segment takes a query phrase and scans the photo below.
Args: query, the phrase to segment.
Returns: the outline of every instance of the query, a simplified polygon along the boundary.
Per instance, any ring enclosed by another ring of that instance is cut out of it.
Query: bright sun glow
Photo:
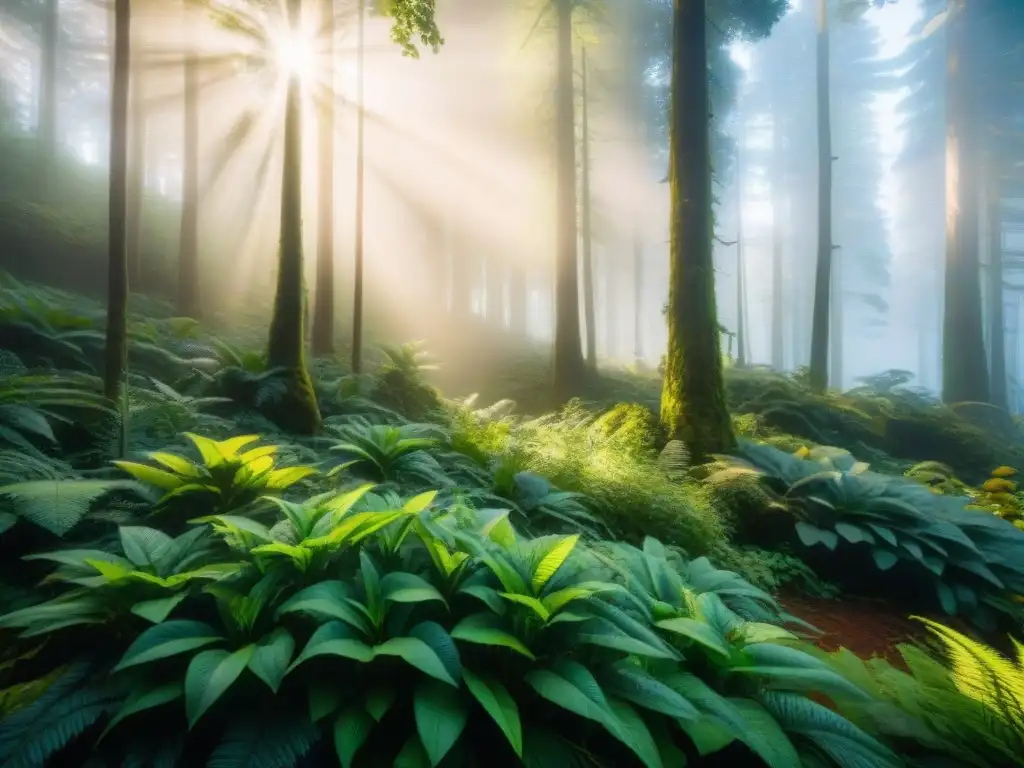
[[[288,34],[282,36],[274,41],[275,56],[278,65],[284,74],[290,77],[296,76],[305,81],[310,80],[314,73],[315,67],[315,58],[312,40],[303,35]]]

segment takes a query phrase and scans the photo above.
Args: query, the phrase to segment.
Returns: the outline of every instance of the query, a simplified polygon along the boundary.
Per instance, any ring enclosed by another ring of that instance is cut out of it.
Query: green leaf
[[[422,743],[417,735],[414,735],[408,739],[395,760],[393,768],[429,768],[431,763]]]
[[[424,680],[417,686],[414,696],[414,709],[417,728],[421,741],[433,766],[437,766],[458,740],[464,730],[468,716],[468,710],[459,690],[434,680]]]
[[[453,628],[451,635],[454,639],[477,644],[493,646],[502,646],[513,650],[530,659],[535,661],[535,656],[520,640],[505,629],[499,617],[484,613],[477,613],[466,617]]]
[[[278,627],[262,638],[256,646],[248,665],[249,669],[266,684],[272,691],[276,693],[288,669],[295,647],[295,641],[291,634],[284,627]]]
[[[725,640],[710,625],[698,620],[680,617],[656,622],[658,628],[683,636],[710,650],[723,657],[728,658],[730,654],[729,648]]]
[[[403,506],[403,511],[409,514],[418,514],[430,506],[433,502],[437,495],[438,491],[432,490],[418,495],[406,501]]]
[[[297,593],[284,603],[276,612],[277,617],[293,612],[305,612],[329,618],[341,620],[364,634],[370,632],[370,626],[365,616],[352,607],[348,600],[351,594],[348,585],[339,580],[325,580],[304,589]]]
[[[370,690],[367,694],[365,704],[366,710],[375,721],[379,723],[391,708],[396,700],[396,693],[393,687],[385,686],[379,686]]]
[[[583,718],[591,720],[607,727],[614,722],[614,717],[602,691],[590,672],[576,662],[564,662],[551,669],[532,670],[525,677],[526,682],[542,697],[556,705]]]
[[[167,471],[139,463],[126,461],[113,461],[115,465],[138,480],[166,491],[172,491],[185,483],[184,479]]]
[[[899,559],[898,555],[891,551],[880,547],[873,547],[872,553],[876,566],[880,570],[885,571],[891,569]]]
[[[375,723],[369,714],[355,707],[349,707],[339,715],[334,725],[333,732],[334,744],[337,756],[343,768],[351,768],[356,754],[369,736]]]
[[[500,728],[519,757],[523,757],[523,736],[518,707],[508,690],[498,681],[483,675],[478,675],[464,668],[463,678],[470,692]]]
[[[121,526],[119,530],[122,547],[127,558],[137,567],[155,567],[160,552],[173,542],[172,538],[161,531],[152,528],[137,526]]]
[[[600,680],[603,690],[610,694],[649,710],[663,714],[675,720],[694,720],[700,717],[700,712],[681,694],[667,686],[638,667],[626,664],[620,664],[601,675]]]
[[[875,544],[875,537],[867,530],[859,526],[843,522],[839,522],[834,526],[837,533],[851,543],[858,543],[865,542],[871,544]]]
[[[636,754],[647,768],[662,768],[662,762],[659,750],[646,724],[640,715],[626,702],[610,699],[609,704],[618,725],[616,736]]]
[[[201,470],[190,461],[180,456],[164,452],[152,452],[148,454],[151,459],[178,474],[193,478],[198,478],[202,476]]]
[[[422,577],[411,573],[399,572],[387,573],[381,580],[380,587],[385,600],[403,603],[416,603],[434,600],[446,603],[445,599],[437,589]]]
[[[155,624],[163,622],[174,608],[188,596],[186,591],[167,597],[138,602],[132,606],[131,612]]]
[[[957,614],[958,604],[956,596],[952,589],[942,581],[936,581],[936,588],[938,597],[941,605],[946,614],[951,616]]]
[[[146,630],[131,644],[114,670],[116,672],[134,666],[174,656],[225,639],[205,623],[189,620],[176,620],[159,624]]]
[[[342,657],[365,663],[372,661],[375,654],[374,649],[369,646],[357,637],[351,626],[341,621],[331,621],[318,628],[310,638],[303,650],[287,670],[288,674],[305,661],[313,657],[329,655]]]
[[[179,680],[151,689],[132,693],[110,720],[100,738],[101,739],[123,720],[133,714],[157,707],[175,700],[183,695],[184,691],[183,683]]]
[[[824,544],[829,550],[834,550],[838,543],[838,536],[835,532],[824,530],[799,520],[795,526],[800,541],[806,546],[813,546],[819,543]]]
[[[532,581],[532,585],[535,592],[539,593],[564,563],[572,552],[579,539],[579,533],[563,538],[553,546],[541,560],[534,571]]]
[[[500,596],[507,600],[524,606],[530,609],[544,622],[551,618],[551,614],[539,599],[528,595],[513,593],[501,592]]]
[[[413,637],[391,638],[373,649],[376,654],[400,657],[408,664],[435,678],[452,686],[458,686],[457,681],[452,677],[436,652],[424,641]]]
[[[199,718],[225,693],[241,674],[250,662],[255,649],[255,645],[248,645],[232,653],[224,650],[210,650],[201,652],[192,659],[186,672],[185,687],[186,711],[190,728],[194,727]]]
[[[800,757],[786,733],[772,715],[756,702],[746,699],[732,699],[727,700],[744,721],[745,726],[739,734],[741,739],[758,755],[762,758],[769,768],[789,768],[802,765]]]

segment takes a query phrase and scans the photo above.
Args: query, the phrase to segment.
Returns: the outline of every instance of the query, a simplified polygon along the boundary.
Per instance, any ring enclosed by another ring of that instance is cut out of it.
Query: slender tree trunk
[[[312,347],[314,355],[331,355],[334,349],[335,284],[334,269],[334,106],[334,0],[322,0],[322,26],[327,39],[324,53],[327,63],[325,70],[327,80],[318,122],[318,232],[315,304],[312,333]]]
[[[557,196],[555,307],[555,327],[553,351],[554,397],[556,402],[563,403],[581,391],[585,370],[581,346],[578,273],[574,95],[574,68],[572,50],[572,22],[573,0],[557,0],[557,86],[556,90]]]
[[[199,205],[199,172],[198,161],[199,121],[198,110],[199,88],[199,69],[194,42],[197,32],[196,16],[200,11],[192,0],[183,0],[184,23],[189,47],[184,60],[183,160],[182,171],[182,207],[179,252],[178,293],[178,313],[183,316],[196,318],[200,316],[199,242],[198,233]]]
[[[357,100],[356,179],[354,265],[352,362],[352,370],[358,374],[362,368],[364,267],[364,138],[365,120],[364,97],[365,35],[365,0],[357,0],[359,5],[357,27]]]
[[[116,408],[125,382],[127,360],[128,269],[126,232],[127,220],[127,174],[128,106],[130,79],[130,0],[115,0],[114,48],[111,102],[108,229],[109,233],[107,308],[107,319],[104,360],[104,394]]]
[[[485,262],[486,300],[486,316],[488,323],[498,329],[505,329],[504,282],[504,268],[500,258],[492,256]]]
[[[784,321],[783,296],[784,286],[784,250],[783,227],[788,218],[786,214],[788,191],[784,182],[786,178],[786,164],[784,154],[783,125],[783,114],[777,98],[773,107],[772,186],[772,253],[771,276],[771,340],[770,351],[772,368],[779,372],[785,370]]]
[[[831,386],[841,391],[843,387],[844,365],[843,280],[843,269],[842,254],[838,251],[838,259],[834,254],[833,271],[831,284],[830,309],[830,376]]]
[[[742,161],[742,147],[738,145],[736,156],[736,209],[737,225],[736,248],[736,302],[737,306],[736,321],[737,325],[736,332],[736,365],[741,368],[747,365],[746,349],[745,286],[745,269],[743,245],[743,230]]]
[[[58,37],[60,20],[58,0],[45,0],[42,16],[40,55],[40,90],[37,115],[38,129],[39,173],[38,179],[40,199],[46,198],[52,193],[54,184],[54,170],[58,153],[57,144]]]
[[[582,269],[586,342],[586,363],[589,370],[596,373],[597,366],[595,293],[592,242],[592,219],[590,177],[590,156],[588,70],[586,48],[583,46],[581,53],[582,86],[581,123],[581,193]]]
[[[943,319],[942,398],[944,402],[988,402],[990,393],[987,359],[985,351],[980,292],[978,162],[975,107],[972,96],[976,84],[972,78],[972,48],[970,19],[978,4],[957,0],[949,0],[947,29],[946,132],[946,246],[944,315]]]
[[[820,393],[824,392],[828,383],[829,331],[830,321],[830,299],[832,276],[832,240],[831,236],[832,202],[832,164],[829,51],[828,0],[818,0],[817,61],[817,127],[818,151],[818,240],[813,309],[809,380],[812,391]]]
[[[140,286],[141,270],[141,230],[146,164],[146,123],[144,99],[144,54],[137,31],[134,46],[135,53],[132,58],[130,84],[130,126],[128,143],[130,156],[128,162],[128,193],[127,248],[129,264],[129,275],[134,285]]]
[[[669,338],[661,403],[661,419],[670,438],[683,440],[695,461],[734,449],[735,440],[726,403],[714,281],[708,63],[706,32],[706,0],[674,0],[672,87],[669,130],[670,144],[669,179],[671,194],[669,301],[667,317]]]
[[[1002,192],[1000,170],[994,157],[990,155],[987,167],[987,187],[986,200],[988,208],[989,275],[990,312],[991,384],[991,403],[1003,409],[1008,409],[1005,337],[1003,269]]]
[[[510,330],[516,337],[522,337],[527,334],[528,326],[527,310],[528,304],[526,275],[524,268],[514,264],[510,267],[509,284],[509,324]]]
[[[320,427],[320,415],[313,386],[306,366],[304,336],[304,301],[302,223],[301,83],[297,74],[289,77],[285,114],[279,261],[275,299],[268,346],[268,366],[285,370],[287,378],[287,394],[277,403],[273,416],[282,426],[302,434],[314,434]],[[301,0],[288,0],[289,26],[296,30],[300,22]]]

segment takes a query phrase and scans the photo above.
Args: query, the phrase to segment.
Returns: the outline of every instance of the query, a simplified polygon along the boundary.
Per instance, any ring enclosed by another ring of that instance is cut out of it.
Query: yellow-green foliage
[[[991,477],[977,487],[968,486],[956,477],[950,467],[937,462],[922,462],[908,470],[906,475],[928,486],[933,492],[945,495],[967,496],[972,500],[968,508],[991,513],[1014,524],[1015,526],[1024,530],[1024,495],[1019,491],[1017,481],[1010,479],[1016,475],[1016,470],[1008,466],[1000,466],[991,471]]]

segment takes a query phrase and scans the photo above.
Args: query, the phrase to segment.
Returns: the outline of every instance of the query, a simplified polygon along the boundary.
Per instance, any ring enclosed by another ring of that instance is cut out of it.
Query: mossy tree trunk
[[[828,385],[829,339],[831,314],[830,307],[832,275],[832,168],[829,45],[828,0],[817,0],[816,74],[818,161],[818,218],[817,247],[809,372],[809,383],[813,392],[823,393]]]
[[[58,0],[45,0],[42,12],[42,19],[40,39],[40,79],[37,117],[38,129],[39,174],[37,179],[39,186],[39,198],[46,198],[52,193],[57,154],[57,137],[58,43],[60,18]]]
[[[323,68],[326,81],[323,85],[327,94],[321,101],[318,123],[318,228],[315,303],[312,332],[312,348],[315,355],[330,355],[334,352],[335,288],[334,263],[334,148],[335,111],[334,106],[334,0],[322,0],[321,27],[326,38],[323,54],[328,64]]]
[[[301,434],[315,434],[320,427],[320,415],[313,386],[306,364],[304,344],[304,304],[301,181],[301,87],[298,75],[292,75],[288,81],[285,115],[279,258],[276,293],[268,343],[268,367],[284,369],[287,380],[286,394],[276,405],[273,417],[283,427]],[[289,23],[292,29],[297,28],[300,20],[300,0],[288,0]]]
[[[972,19],[979,4],[956,0],[949,0],[947,30],[946,119],[946,244],[942,371],[942,398],[944,402],[988,402],[990,394],[988,364],[984,343],[980,282],[979,243],[979,201],[976,109],[971,96],[976,85],[972,77]]]
[[[184,84],[182,186],[182,205],[179,249],[177,310],[179,315],[196,318],[200,317],[199,238],[199,174],[198,153],[199,131],[199,64],[194,43],[198,29],[197,14],[201,11],[193,0],[183,0],[183,23],[189,48],[185,55],[183,67]]]
[[[108,227],[109,231],[107,317],[104,359],[104,393],[115,408],[119,401],[126,375],[127,347],[128,268],[126,231],[127,221],[128,104],[130,81],[130,0],[115,0],[114,43],[111,91],[111,117],[110,134]]]
[[[683,439],[695,460],[734,449],[735,441],[726,404],[714,282],[708,64],[706,32],[706,0],[674,0],[673,58],[669,132],[670,140],[669,180],[671,197],[669,302],[667,315],[669,339],[661,404],[661,419],[670,439]]]
[[[553,352],[553,395],[556,403],[562,403],[579,394],[582,389],[585,373],[580,331],[578,270],[576,169],[575,148],[574,67],[572,48],[572,23],[574,0],[555,0],[557,20],[556,41],[557,53],[556,114],[556,162],[557,168],[556,227],[555,324]]]
[[[592,217],[590,179],[590,150],[588,88],[588,70],[586,48],[583,46],[581,53],[581,69],[582,73],[581,92],[581,211],[580,221],[582,232],[582,274],[586,340],[586,363],[589,370],[595,373],[597,368],[595,295],[592,232]]]
[[[1008,409],[1004,305],[1002,186],[1001,173],[994,156],[989,155],[986,168],[986,194],[989,254],[990,333],[991,403],[1003,409]]]

